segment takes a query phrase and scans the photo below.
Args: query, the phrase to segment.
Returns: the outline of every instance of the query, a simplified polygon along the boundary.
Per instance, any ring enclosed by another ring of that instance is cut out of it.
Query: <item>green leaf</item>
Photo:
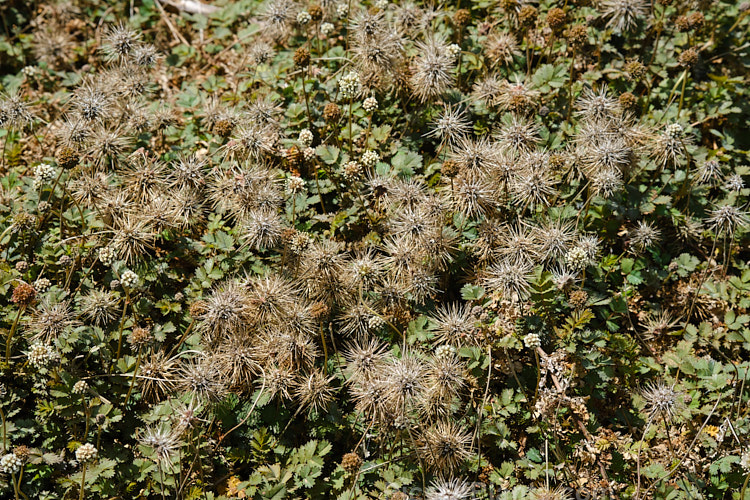
[[[414,175],[415,171],[421,167],[422,163],[422,156],[414,152],[401,150],[391,159],[391,165],[396,172],[405,177],[410,177]]]
[[[338,162],[340,150],[337,147],[328,145],[321,145],[316,148],[316,153],[321,160],[328,165],[332,165]]]
[[[482,286],[467,284],[462,287],[461,291],[461,295],[462,299],[468,301],[481,299],[485,294],[485,290]]]

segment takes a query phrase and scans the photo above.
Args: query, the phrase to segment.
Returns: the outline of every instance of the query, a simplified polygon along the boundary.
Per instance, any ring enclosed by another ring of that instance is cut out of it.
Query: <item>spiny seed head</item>
[[[472,491],[472,487],[467,480],[459,478],[450,479],[450,480],[439,478],[432,482],[425,492],[425,500],[469,500]]]
[[[675,390],[674,387],[667,384],[663,381],[657,381],[649,384],[647,388],[642,391],[642,396],[646,403],[645,410],[650,419],[654,419],[658,417],[671,421],[675,420],[684,408],[684,394]]]

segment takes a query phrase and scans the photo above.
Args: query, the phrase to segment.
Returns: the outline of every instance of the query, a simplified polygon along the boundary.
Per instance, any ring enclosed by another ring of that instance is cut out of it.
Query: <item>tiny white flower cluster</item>
[[[5,455],[0,458],[0,472],[7,474],[14,474],[18,473],[21,469],[23,465],[22,460],[18,456],[13,453],[10,453]]]
[[[309,147],[305,147],[302,151],[304,158],[308,161],[312,160],[315,156],[316,152],[315,148]]]
[[[304,129],[300,131],[298,138],[298,142],[304,147],[309,147],[312,143],[314,139],[312,132],[308,129]]]
[[[22,70],[22,72],[25,76],[30,77],[34,76],[42,72],[41,71],[37,66],[25,66]]]
[[[359,75],[355,72],[350,72],[339,80],[339,86],[341,91],[341,95],[343,99],[351,99],[357,96],[360,91],[361,85]]]
[[[456,352],[456,348],[452,346],[443,344],[437,347],[434,352],[436,358],[445,359],[449,359],[453,357]]]
[[[343,1],[337,5],[336,10],[337,16],[340,18],[344,18],[348,16],[348,12],[349,8],[348,3],[349,2]]]
[[[740,462],[739,463],[742,468],[747,472],[750,472],[750,451],[745,451],[741,456]]]
[[[56,358],[56,353],[50,345],[38,342],[31,346],[27,354],[28,360],[30,364],[37,368],[44,367]]]
[[[682,126],[678,123],[674,123],[667,126],[664,133],[668,138],[673,139],[678,139],[683,136],[684,130]]]
[[[368,112],[370,112],[378,108],[378,102],[376,98],[374,97],[369,97],[363,101],[363,109]]]
[[[322,35],[324,36],[328,36],[335,28],[333,24],[326,22],[321,24],[320,29]]]
[[[361,161],[365,166],[369,167],[373,167],[377,163],[380,158],[378,153],[371,150],[367,150],[362,156]]]
[[[376,0],[374,4],[375,7],[382,10],[386,10],[386,7],[387,9],[389,3],[388,0]]]
[[[47,163],[43,163],[38,165],[34,168],[34,188],[37,189],[42,185],[47,184],[51,182],[55,179],[56,175],[56,171],[54,167]]]
[[[51,286],[51,283],[49,279],[45,278],[39,278],[34,282],[33,286],[35,290],[39,293],[43,293],[47,291]]]
[[[385,321],[379,316],[375,315],[371,317],[370,317],[368,321],[368,325],[370,329],[375,330],[379,329],[385,325]]]
[[[105,247],[98,250],[98,258],[105,266],[109,266],[113,264],[115,259],[115,252],[113,248],[109,247]]]
[[[312,19],[310,14],[306,11],[302,11],[297,14],[297,22],[301,25],[303,26],[308,24]]]
[[[290,249],[294,254],[299,254],[303,251],[308,247],[312,240],[309,234],[305,232],[297,232],[293,237],[290,244]]]
[[[362,175],[362,170],[360,164],[356,161],[349,161],[343,166],[343,170],[344,176],[347,180],[353,180],[358,178]]]
[[[121,274],[120,278],[120,282],[124,288],[131,288],[137,285],[139,280],[139,276],[134,272],[130,270],[126,270]]]
[[[75,383],[71,391],[75,394],[82,394],[86,392],[89,386],[85,380],[79,380],[79,381]]]
[[[448,46],[447,51],[448,55],[453,59],[457,59],[459,55],[461,52],[461,47],[457,44],[452,44]]]
[[[524,337],[523,341],[525,346],[530,349],[534,350],[539,347],[541,347],[541,339],[539,335],[535,333],[529,333]]]
[[[92,461],[97,458],[98,452],[95,446],[90,443],[86,443],[77,448],[75,454],[78,462],[83,463],[87,463]]]
[[[591,257],[586,249],[580,246],[576,246],[568,251],[566,255],[566,262],[572,270],[578,271],[582,270],[592,263]]]
[[[303,179],[299,177],[295,176],[290,176],[287,181],[287,190],[291,193],[295,194],[300,192],[305,188],[305,183]]]

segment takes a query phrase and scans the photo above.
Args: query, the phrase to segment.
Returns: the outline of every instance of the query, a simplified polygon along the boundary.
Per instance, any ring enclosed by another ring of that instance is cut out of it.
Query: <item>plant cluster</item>
[[[727,0],[476,0],[445,2],[368,0],[106,1],[3,1],[0,40],[0,297],[0,495],[4,498],[300,498],[449,500],[470,498],[567,500],[574,491],[602,498],[744,498],[750,476],[750,363],[749,168],[748,91],[750,4]]]

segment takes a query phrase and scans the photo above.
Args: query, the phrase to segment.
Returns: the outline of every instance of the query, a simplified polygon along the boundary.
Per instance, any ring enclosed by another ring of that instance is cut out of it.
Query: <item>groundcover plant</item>
[[[365,0],[238,0],[38,1],[0,0],[0,414],[0,497],[19,499],[455,499],[552,500],[579,498],[674,499],[745,498],[750,472],[750,314],[750,270],[748,258],[750,3],[731,0],[464,0],[452,2]]]

